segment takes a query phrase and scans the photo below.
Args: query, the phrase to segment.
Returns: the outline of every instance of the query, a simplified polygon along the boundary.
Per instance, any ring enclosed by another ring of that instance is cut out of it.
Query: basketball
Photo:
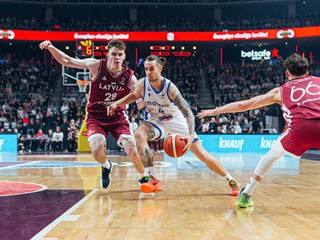
[[[171,157],[173,158],[177,158],[180,157],[186,153],[187,152],[183,152],[183,149],[187,143],[185,139],[184,140],[182,136],[175,134],[169,134],[164,140],[163,144],[163,148],[166,154]]]

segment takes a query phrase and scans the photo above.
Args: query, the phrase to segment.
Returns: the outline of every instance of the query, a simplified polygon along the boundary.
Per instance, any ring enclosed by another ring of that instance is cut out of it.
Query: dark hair
[[[156,63],[162,66],[164,66],[167,64],[167,60],[163,57],[160,57],[155,55],[151,55],[149,56],[144,60],[147,61],[156,61]]]
[[[117,48],[125,51],[126,49],[126,44],[124,42],[117,39],[113,39],[109,42],[108,43],[108,49],[112,49],[110,48],[115,47]]]
[[[308,70],[309,64],[308,60],[295,53],[296,54],[293,54],[286,59],[283,64],[284,66],[290,73],[291,74],[295,76],[300,76],[305,75]]]

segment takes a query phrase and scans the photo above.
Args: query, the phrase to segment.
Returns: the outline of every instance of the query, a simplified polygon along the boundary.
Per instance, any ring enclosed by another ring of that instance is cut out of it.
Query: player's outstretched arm
[[[134,90],[136,87],[138,83],[138,81],[134,75],[133,74],[131,81],[130,80],[130,84],[129,88],[132,90],[130,91],[134,91]],[[141,98],[137,100],[136,101],[136,105],[137,103],[138,110],[140,110],[144,108],[145,108],[146,105],[142,98]],[[143,81],[143,79],[138,80],[141,81]]]
[[[40,49],[46,49],[50,51],[50,52],[57,61],[61,64],[67,67],[82,69],[89,69],[91,70],[93,66],[99,67],[99,60],[93,58],[83,59],[79,59],[73,58],[69,56],[60,50],[53,46],[53,44],[48,40],[44,41],[39,44]]]
[[[168,94],[170,98],[176,105],[186,118],[188,126],[188,128],[190,136],[186,138],[187,140],[187,144],[183,150],[184,151],[190,148],[194,138],[195,125],[194,116],[189,105],[186,101],[182,96],[180,92],[176,86],[172,83],[171,82],[170,88]]]
[[[113,103],[109,106],[107,108],[107,114],[108,116],[112,116],[115,112],[116,109],[121,106],[129,104],[141,98],[142,97],[143,87],[143,81],[139,81],[138,81],[133,91],[121,99],[118,100]],[[140,83],[142,82],[142,84]]]
[[[261,107],[270,105],[276,103],[281,104],[281,96],[280,89],[281,88],[277,87],[268,92],[268,93],[254,97],[248,100],[245,100],[231,103],[224,105],[224,106],[213,109],[203,110],[199,113],[196,115],[200,118],[203,118],[209,116],[213,116],[224,113],[232,113],[241,112],[249,110],[256,109]]]

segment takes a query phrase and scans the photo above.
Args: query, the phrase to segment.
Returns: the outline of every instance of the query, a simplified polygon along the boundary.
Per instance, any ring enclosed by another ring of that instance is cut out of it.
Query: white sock
[[[108,160],[106,159],[105,163],[101,164],[102,166],[108,169],[111,167],[111,166]]]
[[[139,180],[146,176],[148,176],[144,173],[142,174],[140,173],[138,174]]]
[[[229,180],[234,179],[230,174],[228,171],[226,175],[225,174],[225,178],[227,181],[231,181]]]
[[[250,178],[249,183],[248,183],[243,191],[245,193],[246,193],[251,196],[255,188],[258,186],[259,182],[255,179],[251,177]]]
[[[155,171],[153,166],[149,166],[151,167],[146,167],[145,170],[145,175],[151,175],[155,177]]]

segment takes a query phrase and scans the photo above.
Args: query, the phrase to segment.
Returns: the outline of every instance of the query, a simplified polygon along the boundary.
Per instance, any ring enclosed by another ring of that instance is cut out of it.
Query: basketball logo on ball
[[[164,140],[163,144],[163,148],[166,154],[171,157],[176,158],[180,157],[186,153],[187,152],[183,152],[183,148],[186,146],[187,142],[184,138],[183,136],[175,134],[169,134]]]

